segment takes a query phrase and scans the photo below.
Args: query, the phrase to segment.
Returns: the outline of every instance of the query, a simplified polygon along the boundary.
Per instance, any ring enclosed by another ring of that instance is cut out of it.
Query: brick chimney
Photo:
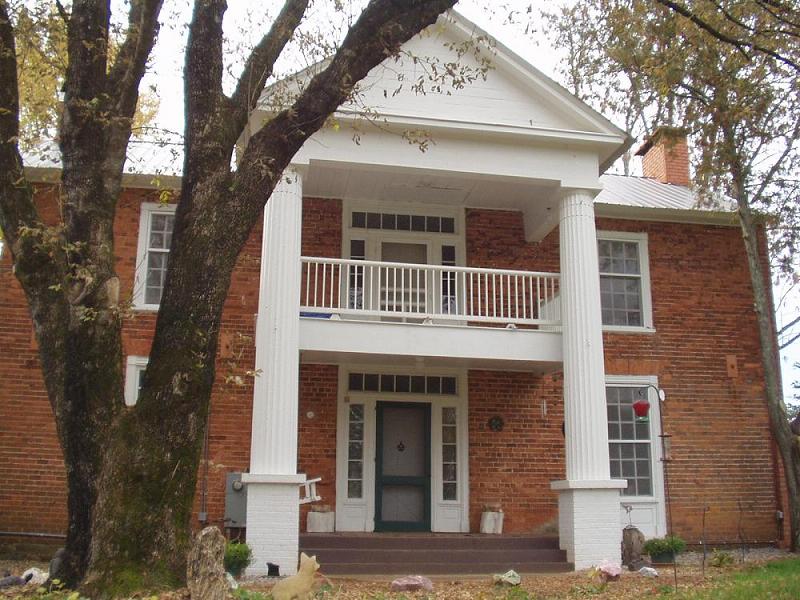
[[[661,182],[688,187],[690,183],[689,162],[688,157],[687,130],[675,127],[662,126],[657,128],[635,154],[642,157],[642,167],[644,176]]]

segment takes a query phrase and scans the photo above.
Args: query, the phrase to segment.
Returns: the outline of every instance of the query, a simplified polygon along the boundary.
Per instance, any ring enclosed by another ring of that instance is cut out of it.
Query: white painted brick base
[[[621,562],[621,551],[622,529],[620,523],[620,494],[618,489],[565,489],[559,491],[559,532],[561,549],[566,550],[568,561],[574,563],[576,570],[589,568],[605,560]]]
[[[299,496],[297,483],[247,483],[247,515],[246,540],[252,551],[254,560],[245,573],[249,576],[267,575],[267,562],[279,565],[281,576],[296,574],[298,564],[299,542]]]

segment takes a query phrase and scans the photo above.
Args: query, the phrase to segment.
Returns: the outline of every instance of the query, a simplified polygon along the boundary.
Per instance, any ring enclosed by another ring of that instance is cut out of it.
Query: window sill
[[[158,312],[160,305],[147,304],[143,304],[139,305],[134,304],[132,307],[132,310],[142,312]]]
[[[649,327],[620,326],[619,326],[605,325],[601,327],[604,333],[620,333],[643,334],[649,335],[657,333],[656,332],[655,328]]]

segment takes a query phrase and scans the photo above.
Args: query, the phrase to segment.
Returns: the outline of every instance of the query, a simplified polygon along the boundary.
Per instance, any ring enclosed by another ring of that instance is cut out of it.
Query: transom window
[[[628,487],[622,493],[627,496],[653,496],[653,491],[651,437],[650,422],[637,422],[632,406],[635,401],[647,397],[647,387],[606,386],[610,467],[611,477],[628,479]]]
[[[134,292],[134,304],[140,308],[157,308],[163,292],[174,225],[174,206],[151,203],[143,203],[141,210],[139,241],[139,246],[137,255],[136,286]]]
[[[397,375],[393,374],[358,373],[349,373],[348,391],[430,394],[456,395],[457,391],[456,386],[456,377],[450,376]]]
[[[598,258],[599,262],[602,322],[604,326],[642,328],[652,328],[647,261],[646,238],[643,234],[617,233],[609,233],[598,236]]]
[[[359,229],[378,229],[398,231],[405,231],[439,233],[455,233],[455,219],[451,217],[370,212],[353,211],[351,215],[351,227]]]

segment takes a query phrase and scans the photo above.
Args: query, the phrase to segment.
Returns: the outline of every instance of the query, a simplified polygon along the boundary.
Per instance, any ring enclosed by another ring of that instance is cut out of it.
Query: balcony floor
[[[468,326],[464,325],[403,323],[312,318],[300,317],[300,338],[301,360],[306,363],[389,363],[399,365],[430,366],[506,370],[545,373],[560,370],[562,363],[562,337],[560,332],[537,329]]]

